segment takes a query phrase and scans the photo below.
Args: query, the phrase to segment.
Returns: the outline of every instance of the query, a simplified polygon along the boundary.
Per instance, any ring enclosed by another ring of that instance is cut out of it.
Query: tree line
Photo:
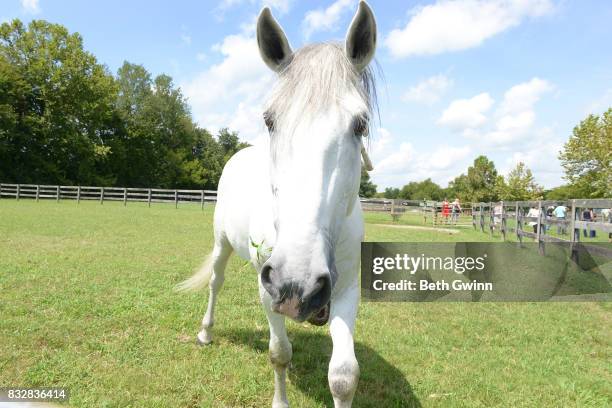
[[[114,75],[89,52],[84,50],[82,37],[77,33],[71,33],[61,25],[36,19],[26,26],[18,19],[0,25],[0,181],[7,182],[111,186],[216,189],[223,166],[234,153],[248,145],[240,140],[236,132],[223,128],[215,135],[194,123],[185,97],[169,76],[164,74],[153,77],[143,66],[125,62]],[[430,179],[409,183],[400,188],[390,188],[378,193],[367,172],[362,171],[360,195],[417,200],[427,199],[436,200],[459,198],[464,201],[481,201],[612,197],[612,108],[600,116],[590,115],[576,127],[558,157],[566,173],[567,184],[551,190],[545,190],[535,182],[531,171],[521,162],[505,177],[498,173],[493,162],[485,156],[478,156],[468,169],[443,188]]]
[[[82,37],[77,33],[69,33],[65,27],[40,20],[24,25],[19,19],[0,25],[0,180],[7,182],[85,185],[216,189],[223,166],[234,153],[248,145],[240,141],[236,132],[223,128],[214,136],[207,130],[196,125],[192,119],[186,99],[168,75],[152,76],[143,66],[125,62],[115,76],[90,53],[84,50]]]
[[[547,190],[535,182],[532,172],[524,163],[520,162],[505,177],[499,174],[493,161],[482,155],[477,157],[467,171],[456,177],[449,184],[447,188],[443,188],[429,178],[419,182],[411,182],[400,188],[386,188],[384,192],[374,193],[377,187],[367,180],[368,188],[362,188],[362,192],[369,193],[368,197],[376,196],[392,199],[398,198],[410,200],[440,200],[457,198],[465,202],[521,201],[545,199],[550,200],[561,200],[573,198],[612,198],[612,107],[600,116],[591,114],[577,125],[559,153],[558,157],[565,172],[566,184]]]

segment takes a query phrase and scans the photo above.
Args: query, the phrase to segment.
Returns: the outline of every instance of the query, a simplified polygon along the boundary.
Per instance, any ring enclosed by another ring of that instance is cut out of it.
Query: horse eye
[[[368,135],[368,121],[366,117],[360,116],[355,119],[353,127],[354,133],[357,136],[364,137]]]
[[[270,133],[271,131],[272,133],[274,126],[274,121],[271,113],[267,112],[266,111],[263,115],[264,121]]]

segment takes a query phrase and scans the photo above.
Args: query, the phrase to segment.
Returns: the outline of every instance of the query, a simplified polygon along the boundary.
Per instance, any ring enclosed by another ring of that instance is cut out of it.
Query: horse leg
[[[260,283],[259,285],[260,297],[268,320],[270,332],[269,351],[270,361],[274,370],[274,395],[272,404],[272,408],[287,408],[289,405],[286,393],[286,373],[292,357],[292,347],[287,336],[285,324],[285,317],[279,314],[275,313],[271,310],[271,299],[269,295]]]
[[[212,272],[209,284],[210,291],[206,313],[203,318],[201,329],[197,336],[197,342],[202,345],[209,345],[212,341],[212,328],[214,324],[214,311],[218,294],[224,282],[224,274],[228,259],[232,252],[232,248],[226,240],[216,241],[211,257]]]
[[[355,356],[353,334],[359,299],[359,288],[356,281],[332,299],[331,303],[330,330],[333,346],[332,356],[329,364],[328,377],[329,386],[333,397],[335,408],[351,407],[352,402],[357,386],[359,378],[359,366]]]

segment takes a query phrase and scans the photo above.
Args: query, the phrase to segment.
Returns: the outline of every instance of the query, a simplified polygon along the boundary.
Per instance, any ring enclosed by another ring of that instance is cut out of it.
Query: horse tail
[[[184,292],[195,291],[200,289],[206,286],[209,282],[211,278],[213,271],[213,257],[211,253],[204,261],[197,272],[192,276],[186,280],[176,285],[174,289],[179,292]]]

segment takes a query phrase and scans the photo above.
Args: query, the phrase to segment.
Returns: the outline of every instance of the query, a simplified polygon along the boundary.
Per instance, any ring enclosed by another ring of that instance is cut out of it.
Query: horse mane
[[[270,115],[275,125],[288,126],[295,128],[301,121],[306,120],[335,104],[341,105],[343,99],[350,95],[354,95],[356,91],[362,104],[359,108],[363,113],[369,116],[378,111],[375,75],[369,66],[359,74],[346,56],[343,44],[332,42],[306,45],[295,52],[291,61],[279,74],[278,81],[273,88],[265,106],[267,115]]]

